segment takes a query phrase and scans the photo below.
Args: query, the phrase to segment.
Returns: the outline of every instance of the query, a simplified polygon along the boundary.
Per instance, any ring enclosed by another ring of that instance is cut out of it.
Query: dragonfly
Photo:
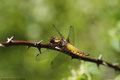
[[[69,51],[76,55],[83,56],[89,56],[89,54],[82,51],[77,48],[71,44],[70,45],[70,40],[69,39],[70,33],[72,26],[70,26],[69,33],[67,38],[66,40],[57,28],[56,28],[54,24],[53,25],[53,26],[57,33],[59,34],[60,38],[56,38],[52,37],[49,38],[49,42],[54,45],[54,44],[58,44],[56,45],[55,46],[56,49],[62,49],[60,50],[64,49]]]

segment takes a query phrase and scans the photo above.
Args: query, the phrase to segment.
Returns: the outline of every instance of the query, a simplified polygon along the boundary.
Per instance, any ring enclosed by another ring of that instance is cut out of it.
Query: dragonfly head
[[[50,37],[49,40],[50,43],[55,43],[55,38],[54,37]]]

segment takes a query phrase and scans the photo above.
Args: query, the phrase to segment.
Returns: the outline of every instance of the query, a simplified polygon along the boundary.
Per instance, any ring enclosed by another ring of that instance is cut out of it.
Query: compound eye
[[[54,37],[50,37],[49,40],[50,43],[54,43],[55,42],[55,38]]]

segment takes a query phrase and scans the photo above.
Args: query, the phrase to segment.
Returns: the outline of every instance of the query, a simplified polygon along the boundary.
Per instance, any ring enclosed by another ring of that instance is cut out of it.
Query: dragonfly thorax
[[[58,38],[50,37],[49,40],[52,45],[53,43],[55,47],[61,48],[65,47],[66,43],[66,40],[62,39],[63,38]]]

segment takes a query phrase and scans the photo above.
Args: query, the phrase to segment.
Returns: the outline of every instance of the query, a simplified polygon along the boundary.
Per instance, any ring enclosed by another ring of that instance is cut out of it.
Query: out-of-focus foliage
[[[116,51],[120,52],[120,22],[118,22],[115,28],[112,28],[109,32],[109,33],[111,37],[111,44]]]
[[[116,80],[120,80],[120,74],[119,76],[114,79]]]
[[[97,58],[101,53],[103,55],[103,59],[109,62],[114,63],[120,63],[120,27],[120,0],[0,0],[0,41],[6,41],[7,36],[8,37],[15,36],[14,40],[24,40],[37,42],[41,40],[45,43],[49,43],[47,39],[51,36],[59,37],[59,36],[53,28],[51,24],[55,24],[56,26],[65,37],[67,37],[69,27],[71,24],[74,28],[75,43],[74,45],[81,50],[86,52],[90,54],[90,58],[91,57]],[[73,79],[80,80],[119,80],[120,78],[118,75],[119,73],[110,68],[102,66],[100,66],[98,70],[96,64],[90,63],[85,62],[85,63],[78,60],[73,60],[68,56],[62,53],[61,52],[59,57],[54,57],[60,53],[56,51],[54,51],[48,50],[44,52],[45,49],[42,49],[43,53],[39,56],[38,56],[36,60],[36,55],[40,52],[35,48],[31,48],[28,50],[26,50],[26,47],[21,46],[18,46],[14,47],[10,47],[0,48],[0,78],[22,78],[26,80],[75,80]],[[53,61],[53,64],[50,63]]]

